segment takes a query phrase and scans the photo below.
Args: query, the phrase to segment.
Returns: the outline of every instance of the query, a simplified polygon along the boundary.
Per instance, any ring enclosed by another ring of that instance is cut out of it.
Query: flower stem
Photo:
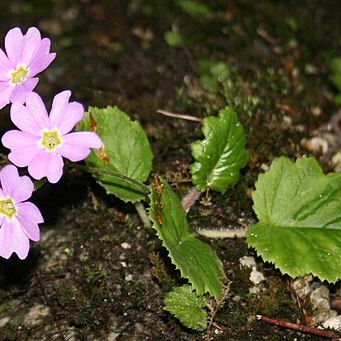
[[[151,228],[151,222],[148,216],[144,207],[141,203],[142,202],[137,202],[133,205],[135,205],[135,208],[143,224],[146,228]]]
[[[95,174],[106,175],[126,182],[134,186],[139,188],[139,189],[143,194],[148,195],[150,191],[149,186],[146,185],[140,181],[134,179],[115,171],[103,169],[100,168],[87,166],[71,162],[71,163],[68,164],[75,168],[88,172]]]

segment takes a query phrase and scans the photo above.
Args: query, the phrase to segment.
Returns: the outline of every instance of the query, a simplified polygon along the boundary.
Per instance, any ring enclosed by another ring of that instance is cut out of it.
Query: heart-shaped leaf
[[[265,261],[273,262],[282,272],[288,274],[292,277],[300,276],[311,273],[323,280],[334,282],[341,278],[341,173],[334,173],[324,174],[315,159],[304,157],[300,158],[294,163],[284,156],[273,162],[268,172],[260,175],[256,184],[256,190],[253,194],[254,209],[260,222],[251,226],[247,233],[247,241],[249,245],[255,248]]]

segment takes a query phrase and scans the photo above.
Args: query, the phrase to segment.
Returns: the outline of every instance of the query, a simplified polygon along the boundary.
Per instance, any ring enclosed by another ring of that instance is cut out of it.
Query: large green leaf
[[[92,151],[90,155],[85,161],[88,166],[100,168],[105,172],[110,173],[110,171],[116,172],[137,181],[146,181],[152,168],[152,161],[153,155],[146,134],[137,121],[131,121],[129,117],[117,108],[108,106],[102,109],[91,107],[82,120],[77,126],[77,130],[91,130],[96,131],[103,143],[104,147],[98,151]],[[138,185],[134,185],[132,182],[105,174],[95,174],[97,181],[106,189],[107,193],[113,194],[125,201],[130,201],[135,202],[145,198],[145,194]]]
[[[157,178],[152,188],[150,197],[151,205],[149,216],[157,233],[163,244],[168,251],[173,264],[180,270],[182,276],[187,278],[199,295],[203,294],[207,292],[216,298],[220,298],[222,293],[222,263],[209,246],[198,239],[188,231],[188,223],[186,219],[185,213],[178,198],[171,188],[164,179]]]
[[[191,166],[192,181],[201,192],[207,189],[212,189],[224,193],[228,187],[236,183],[239,178],[239,170],[246,165],[247,159],[247,154],[245,148],[245,134],[242,126],[238,121],[237,116],[232,108],[227,107],[219,111],[219,117],[206,117],[203,121],[202,131],[205,137],[203,141],[196,141],[191,144],[192,155],[196,161]]]
[[[189,328],[193,329],[197,331],[203,331],[207,326],[207,322],[208,316],[207,312],[205,308],[206,304],[205,297],[199,296],[195,293],[190,285],[185,285],[176,288],[172,291],[167,293],[164,300],[165,305],[164,309],[168,311],[181,321],[182,324]]]
[[[325,176],[315,159],[304,157],[300,158],[294,163],[284,157],[282,157],[272,163],[269,171],[260,175],[256,184],[256,190],[253,194],[254,209],[260,222],[251,226],[247,233],[247,241],[249,245],[255,248],[265,261],[273,262],[283,273],[287,273],[292,277],[300,276],[311,273],[323,280],[334,282],[341,278],[341,174],[331,173]]]

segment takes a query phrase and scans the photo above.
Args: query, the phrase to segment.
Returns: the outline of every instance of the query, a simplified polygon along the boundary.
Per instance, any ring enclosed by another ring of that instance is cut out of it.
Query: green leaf
[[[232,108],[227,107],[219,111],[219,117],[206,117],[203,121],[202,131],[205,137],[203,141],[196,141],[191,144],[192,155],[196,162],[191,165],[192,181],[200,191],[204,191],[207,189],[212,189],[224,193],[228,187],[236,183],[239,179],[239,170],[246,165],[247,159],[247,153],[245,149],[245,134],[242,126],[238,121],[237,116]]]
[[[222,292],[222,263],[209,246],[200,240],[195,238],[188,230],[188,223],[186,219],[185,213],[178,198],[171,188],[164,179],[160,178],[160,180],[157,178],[152,188],[150,197],[151,205],[149,216],[158,235],[168,252],[173,264],[179,269],[183,277],[187,278],[199,295],[203,294],[207,292],[218,300],[221,296]]]
[[[329,61],[329,66],[331,70],[331,79],[338,92],[334,97],[334,100],[337,105],[341,105],[341,93],[340,95],[341,89],[341,58],[339,57],[335,57]]]
[[[227,79],[230,75],[230,69],[227,63],[220,61],[216,61],[206,58],[201,58],[198,62],[197,68],[200,76],[199,80],[202,87],[207,90],[215,90],[220,81],[221,82]]]
[[[204,331],[207,327],[207,323],[208,315],[205,309],[206,302],[203,296],[199,296],[195,293],[190,285],[184,285],[181,287],[177,287],[172,291],[166,294],[164,301],[165,306],[164,309],[172,314],[179,319],[181,323],[187,327],[197,331]]]
[[[164,34],[164,38],[168,45],[172,47],[178,48],[185,47],[191,44],[192,42],[192,38],[185,36],[182,34],[176,31],[166,31]]]
[[[257,224],[251,226],[247,233],[247,243],[256,249],[258,254],[266,261],[274,263],[284,274],[288,274],[292,277],[301,276],[311,273],[323,280],[334,282],[341,278],[341,173],[331,173],[324,175],[315,158],[300,157],[294,164],[284,156],[273,162],[268,172],[260,175],[256,184],[256,189],[253,194],[254,210],[259,220]]]
[[[332,72],[331,74],[331,78],[336,88],[340,91],[341,91],[341,59],[340,57],[336,57],[331,60],[329,64]]]
[[[177,0],[176,2],[178,6],[180,6],[182,10],[188,14],[189,15],[195,17],[201,17],[208,18],[212,17],[213,14],[210,8],[205,4],[203,4],[197,1],[191,0]]]
[[[197,35],[193,34],[189,35],[188,34],[186,35],[176,30],[172,30],[170,31],[166,31],[164,34],[164,38],[168,45],[175,48],[182,48],[187,47],[195,43],[200,39]]]
[[[86,166],[95,167],[102,169],[104,173],[116,172],[125,176],[141,182],[146,181],[152,168],[152,161],[153,155],[146,134],[137,121],[131,121],[129,117],[117,108],[108,106],[109,107],[101,109],[93,107],[89,107],[89,111],[85,113],[83,120],[77,126],[77,130],[91,130],[96,131],[103,143],[104,147],[98,151],[92,151],[90,155],[86,160]],[[106,189],[107,193],[113,194],[126,202],[130,201],[135,202],[144,199],[146,195],[138,184],[134,184],[130,181],[120,178],[114,177],[109,174],[94,174],[97,181]]]

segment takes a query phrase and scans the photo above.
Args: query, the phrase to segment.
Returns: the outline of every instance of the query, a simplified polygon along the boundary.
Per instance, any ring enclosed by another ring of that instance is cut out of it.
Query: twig
[[[303,301],[299,296],[295,290],[292,285],[292,280],[290,277],[288,284],[289,282],[289,288],[297,303],[299,308],[302,312],[304,320],[304,322],[306,325],[310,325],[312,323],[312,319],[309,314],[307,310],[303,305]]]
[[[257,319],[274,325],[283,327],[289,329],[296,330],[302,332],[316,335],[333,339],[337,340],[341,340],[341,334],[337,334],[326,331],[315,327],[305,326],[293,323],[286,322],[281,320],[273,319],[265,316],[259,315],[257,315]]]
[[[267,31],[260,27],[256,31],[258,35],[271,45],[273,46],[277,46],[278,45],[277,40],[270,35]]]
[[[161,114],[165,116],[182,119],[184,120],[193,121],[201,123],[202,121],[202,119],[200,118],[188,115],[184,115],[170,112],[162,110],[157,110],[157,113]]]

